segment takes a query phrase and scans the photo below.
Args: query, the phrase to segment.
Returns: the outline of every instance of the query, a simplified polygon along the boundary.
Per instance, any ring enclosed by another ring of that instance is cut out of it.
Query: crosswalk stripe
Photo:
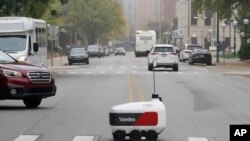
[[[74,141],[93,141],[94,140],[94,136],[75,136],[73,140]]]
[[[15,141],[34,141],[40,136],[36,135],[20,135],[19,137],[14,140]]]
[[[197,137],[188,137],[188,141],[208,141],[208,139],[207,138]]]

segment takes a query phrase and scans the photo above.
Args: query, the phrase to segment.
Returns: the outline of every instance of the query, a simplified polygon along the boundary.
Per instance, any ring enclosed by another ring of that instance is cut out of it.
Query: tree
[[[0,3],[0,11],[1,9],[0,15],[3,16],[9,16],[13,15],[18,16],[23,16],[35,18],[41,18],[46,10],[49,6],[50,2],[54,0],[1,0]]]
[[[124,17],[122,13],[121,6],[117,1],[109,0],[71,0],[66,7],[64,13],[66,14],[65,17],[66,25],[75,26],[78,32],[79,33],[80,33],[82,37],[86,38],[88,42],[88,44],[93,44],[97,42],[99,38],[99,40],[108,40],[108,38],[113,37],[117,34],[121,32],[121,28],[125,25],[125,21]]]
[[[207,9],[213,12],[217,12],[221,20],[222,19],[228,19],[232,17],[232,16],[237,17],[242,15],[239,15],[239,12],[242,11],[249,13],[250,12],[249,8],[250,2],[249,0],[194,0],[194,6],[196,10],[201,12],[202,11],[205,9]]]

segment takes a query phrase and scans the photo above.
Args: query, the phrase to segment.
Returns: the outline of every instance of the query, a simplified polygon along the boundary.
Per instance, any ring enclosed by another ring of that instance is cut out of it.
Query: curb
[[[78,66],[49,66],[48,69],[53,70],[67,69],[77,69],[80,67]]]
[[[226,72],[222,74],[226,75],[239,76],[250,78],[250,72]]]

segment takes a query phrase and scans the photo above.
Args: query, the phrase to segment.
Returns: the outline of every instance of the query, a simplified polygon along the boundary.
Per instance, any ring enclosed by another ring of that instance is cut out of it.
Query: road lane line
[[[131,71],[131,73],[137,74],[139,72],[137,71]]]
[[[188,141],[208,141],[208,139],[207,138],[197,137],[188,137]]]
[[[14,140],[15,141],[34,141],[40,136],[38,135],[20,135],[19,137]]]
[[[75,136],[73,140],[71,141],[93,141],[94,140],[94,136]]]
[[[134,96],[131,84],[131,77],[129,74],[128,79],[128,86],[129,98],[129,102],[134,102]]]
[[[116,74],[121,74],[123,72],[121,71],[116,71]]]
[[[138,93],[140,97],[141,102],[142,101],[145,101],[144,94],[144,93],[140,84],[139,79],[137,75],[135,75],[134,79]]]

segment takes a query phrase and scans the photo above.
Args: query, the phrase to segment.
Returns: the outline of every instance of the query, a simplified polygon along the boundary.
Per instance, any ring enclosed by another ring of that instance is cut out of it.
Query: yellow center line
[[[140,84],[138,76],[134,77],[135,82],[138,94],[139,94],[140,98],[141,101],[145,101],[144,94],[143,90]]]

